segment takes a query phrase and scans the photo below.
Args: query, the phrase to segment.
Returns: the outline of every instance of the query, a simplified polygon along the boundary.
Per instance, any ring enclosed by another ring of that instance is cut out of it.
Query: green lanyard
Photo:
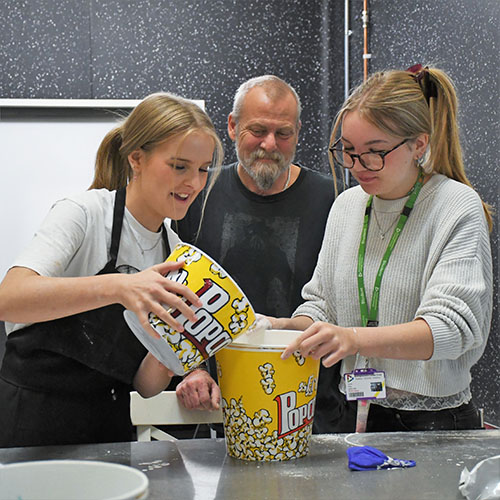
[[[424,173],[421,171],[419,176],[412,189],[410,196],[403,209],[383,257],[376,276],[372,297],[370,311],[368,308],[364,282],[364,263],[366,251],[366,245],[369,221],[372,208],[373,196],[372,194],[367,201],[358,254],[358,264],[357,269],[358,289],[362,326],[378,326],[378,316],[380,288],[383,274],[393,250],[410,214],[422,186],[423,185]]]

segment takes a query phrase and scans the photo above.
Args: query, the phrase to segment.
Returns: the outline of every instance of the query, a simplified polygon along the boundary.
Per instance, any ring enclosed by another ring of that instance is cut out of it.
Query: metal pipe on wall
[[[344,96],[346,100],[348,98],[350,91],[349,66],[350,62],[349,43],[349,37],[351,36],[352,32],[349,27],[349,0],[345,0],[344,7]],[[368,50],[368,29],[369,25],[368,6],[368,0],[363,0],[362,22],[363,30],[363,81],[367,80],[369,71],[368,62],[371,58],[371,54]],[[348,188],[350,185],[350,174],[347,169],[345,172],[345,183]]]
[[[349,28],[349,0],[345,0],[344,21],[344,94],[345,100],[349,95],[349,38],[352,32]]]
[[[346,100],[349,95],[350,91],[349,72],[349,64],[350,60],[349,53],[349,38],[352,32],[349,28],[349,0],[345,0],[344,9],[344,95]],[[350,187],[350,174],[349,170],[345,169],[345,183],[346,187]]]
[[[366,81],[368,77],[368,61],[371,57],[371,53],[368,52],[368,27],[369,23],[368,12],[368,0],[364,0],[362,15],[363,31],[364,45],[363,58],[364,76],[363,81]]]

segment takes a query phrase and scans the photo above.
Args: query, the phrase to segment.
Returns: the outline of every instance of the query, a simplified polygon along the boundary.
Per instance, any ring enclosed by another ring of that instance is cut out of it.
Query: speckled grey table
[[[181,440],[175,443],[167,442],[128,443],[28,448],[0,449],[0,462],[8,463],[19,461],[47,459],[94,459],[130,465],[144,471],[150,480],[149,500],[234,499],[380,499],[431,500],[463,499],[458,489],[460,473],[465,466],[470,470],[481,460],[500,453],[500,429],[461,432],[396,433],[317,435],[312,437],[309,456],[286,462],[269,463],[240,461],[226,456],[224,439]],[[418,465],[412,469],[360,472],[350,471],[347,466],[346,449],[352,445],[369,445],[378,448],[394,458],[415,459]]]

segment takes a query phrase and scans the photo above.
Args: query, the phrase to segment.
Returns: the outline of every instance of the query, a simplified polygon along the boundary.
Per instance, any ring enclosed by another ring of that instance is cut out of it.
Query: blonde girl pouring
[[[164,222],[165,218],[180,220],[206,183],[209,168],[220,166],[222,147],[209,117],[194,103],[170,94],[162,93],[149,96],[138,105],[124,122],[105,137],[98,151],[94,181],[88,192],[63,199],[54,205],[31,243],[16,260],[0,286],[0,319],[6,321],[7,337],[6,352],[0,372],[0,447],[126,441],[133,437],[129,413],[129,392],[133,387],[145,396],[151,396],[167,387],[172,374],[149,354],[128,328],[123,318],[124,308],[131,309],[148,329],[148,315],[151,311],[172,327],[182,331],[182,327],[163,306],[176,308],[194,322],[194,313],[183,301],[199,304],[199,298],[186,287],[165,278],[166,272],[181,267],[181,263],[163,263],[179,238]]]

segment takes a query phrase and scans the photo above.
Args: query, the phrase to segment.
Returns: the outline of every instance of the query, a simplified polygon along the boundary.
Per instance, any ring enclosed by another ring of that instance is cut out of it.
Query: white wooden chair
[[[164,391],[156,396],[146,399],[142,397],[135,391],[130,393],[131,398],[130,403],[130,412],[132,424],[137,427],[137,441],[144,441],[159,440],[176,441],[175,437],[155,427],[155,425],[178,425],[199,424],[222,423],[222,409],[212,411],[204,410],[188,410],[181,406],[177,399],[175,391]],[[211,430],[211,437],[215,437],[215,431]]]

